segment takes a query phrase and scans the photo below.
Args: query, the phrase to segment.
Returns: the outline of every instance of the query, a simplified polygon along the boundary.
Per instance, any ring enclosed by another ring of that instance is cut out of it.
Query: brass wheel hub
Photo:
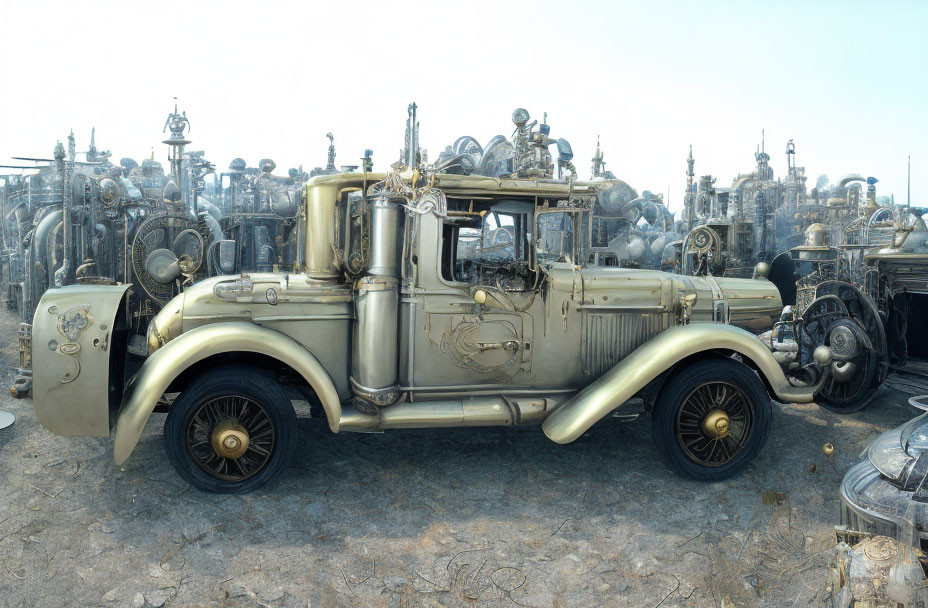
[[[697,387],[683,400],[676,413],[676,434],[678,443],[687,459],[701,467],[720,467],[732,461],[746,448],[754,426],[754,416],[751,402],[740,388],[724,380],[712,380]]]
[[[248,431],[242,426],[236,422],[230,420],[218,424],[213,430],[210,438],[212,447],[216,454],[224,458],[237,459],[241,457],[249,447],[250,439]]]
[[[228,394],[201,403],[189,418],[185,434],[187,450],[198,466],[210,476],[225,482],[240,482],[259,473],[270,461],[274,453],[276,441],[276,430],[267,410],[258,402],[242,395]]]
[[[714,409],[706,415],[702,423],[702,428],[706,435],[714,439],[721,439],[725,437],[729,434],[731,426],[729,416],[725,411],[718,409]]]

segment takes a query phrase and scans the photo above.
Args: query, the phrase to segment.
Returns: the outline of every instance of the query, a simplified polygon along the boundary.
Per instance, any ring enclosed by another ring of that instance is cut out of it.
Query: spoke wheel
[[[758,454],[766,441],[772,422],[771,400],[757,373],[745,364],[729,358],[714,358],[698,361],[675,368],[667,376],[657,397],[652,414],[652,437],[666,463],[681,477],[703,481],[719,481],[737,474],[746,468]]]
[[[281,473],[293,454],[296,445],[297,419],[290,400],[271,374],[245,365],[225,365],[204,373],[183,390],[171,406],[164,426],[164,443],[168,459],[183,479],[202,491],[218,493],[245,493],[264,485]]]
[[[267,464],[274,449],[275,435],[273,424],[263,406],[248,398],[237,394],[213,399],[201,405],[190,419],[186,431],[187,448],[198,465],[208,474],[223,481],[240,482],[256,474]]]
[[[680,447],[693,462],[705,467],[719,467],[732,461],[744,448],[753,423],[753,416],[744,392],[727,382],[712,382],[700,385],[688,395],[679,408],[676,418],[676,434]]]

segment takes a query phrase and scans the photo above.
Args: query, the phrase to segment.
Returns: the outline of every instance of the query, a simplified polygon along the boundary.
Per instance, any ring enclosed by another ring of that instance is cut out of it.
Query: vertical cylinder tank
[[[393,403],[397,399],[398,355],[398,343],[399,259],[401,206],[406,200],[385,195],[370,200],[370,261],[368,271],[355,282],[355,323],[353,329],[351,385],[358,396],[376,405],[383,406]]]
[[[373,276],[392,277],[399,277],[399,220],[401,205],[405,204],[405,199],[384,196],[372,199],[370,205],[370,260],[368,274]]]

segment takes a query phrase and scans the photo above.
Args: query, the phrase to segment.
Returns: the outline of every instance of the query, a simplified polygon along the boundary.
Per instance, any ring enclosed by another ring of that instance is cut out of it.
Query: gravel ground
[[[818,602],[833,544],[832,527],[838,516],[837,483],[874,435],[915,415],[904,393],[886,388],[865,412],[841,417],[812,405],[776,407],[774,433],[760,456],[745,473],[726,483],[703,484],[679,480],[655,457],[648,416],[630,422],[608,419],[572,445],[557,446],[536,429],[427,430],[335,435],[315,421],[301,421],[302,444],[292,464],[277,482],[252,495],[229,497],[202,494],[182,483],[165,458],[160,434],[165,415],[154,415],[134,455],[123,469],[113,466],[111,440],[55,437],[37,424],[29,401],[0,396],[0,408],[16,413],[16,424],[0,433],[0,605],[20,607],[103,606],[523,606],[540,607],[659,606],[811,606]],[[17,318],[5,311],[0,312],[0,333],[8,342],[0,353],[6,369],[15,364]],[[836,446],[832,457],[822,453],[826,441]]]

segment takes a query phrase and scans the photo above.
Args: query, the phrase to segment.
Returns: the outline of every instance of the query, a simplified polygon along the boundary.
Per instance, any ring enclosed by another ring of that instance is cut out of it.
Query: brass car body
[[[772,397],[786,401],[810,401],[816,387],[791,387],[770,351],[751,333],[770,328],[782,309],[778,291],[768,280],[691,277],[635,268],[597,267],[585,262],[582,242],[597,186],[580,182],[436,174],[353,174],[317,176],[305,186],[300,228],[303,246],[298,273],[260,273],[210,278],[188,288],[162,309],[149,326],[146,359],[135,374],[120,361],[98,366],[86,347],[74,355],[97,382],[124,371],[127,377],[116,424],[116,462],[123,463],[132,452],[152,411],[164,395],[179,392],[199,373],[234,356],[257,365],[296,373],[297,384],[314,394],[332,431],[441,426],[505,425],[542,421],[547,436],[566,444],[675,366],[700,357],[736,357],[759,372]],[[62,384],[60,371],[45,364],[55,355],[35,346],[36,408],[44,425],[56,433],[105,435],[110,431],[98,398],[103,388]],[[86,301],[95,318],[110,314],[118,287],[104,304],[89,298],[86,286],[48,292],[37,316],[52,303],[60,310]],[[56,420],[64,413],[51,404],[67,395],[69,420],[90,420],[68,426]],[[57,331],[37,323],[37,346]],[[490,264],[463,251],[472,246],[495,259]],[[542,242],[563,244],[563,250],[543,251]]]

